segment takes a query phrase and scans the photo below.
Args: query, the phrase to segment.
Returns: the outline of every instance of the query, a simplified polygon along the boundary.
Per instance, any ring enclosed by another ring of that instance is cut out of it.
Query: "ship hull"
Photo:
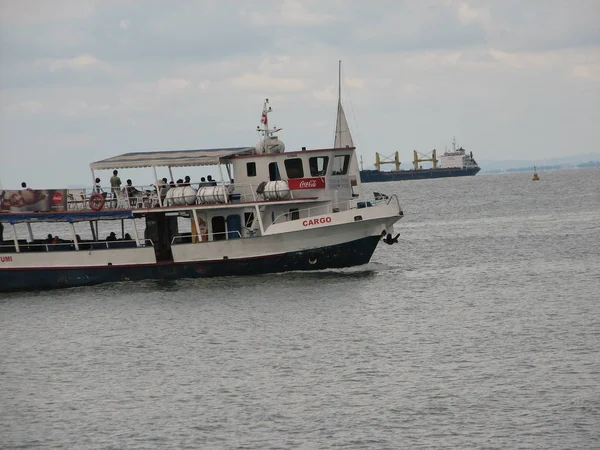
[[[225,259],[206,261],[130,265],[124,266],[19,268],[0,271],[0,292],[42,290],[95,285],[111,282],[151,280],[173,280],[189,278],[254,275],[280,272],[352,267],[368,263],[380,239],[380,236],[369,236],[352,241],[325,247],[251,258]]]
[[[382,182],[393,181],[412,180],[438,178],[470,176],[475,176],[480,170],[479,166],[474,168],[466,168],[462,169],[458,168],[447,168],[412,170],[391,171],[387,172],[374,170],[360,170],[360,178],[362,183]]]

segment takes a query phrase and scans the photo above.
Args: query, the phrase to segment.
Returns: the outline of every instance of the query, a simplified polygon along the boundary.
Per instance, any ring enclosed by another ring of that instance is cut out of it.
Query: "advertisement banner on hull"
[[[56,189],[36,190],[27,188],[19,190],[0,190],[0,212],[42,212],[65,211],[67,208],[67,189]]]

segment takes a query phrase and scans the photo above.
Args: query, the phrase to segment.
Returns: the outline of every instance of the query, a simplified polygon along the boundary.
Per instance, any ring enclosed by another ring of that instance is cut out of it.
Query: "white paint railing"
[[[238,236],[234,239],[244,238],[239,230],[230,230],[232,231],[219,232],[215,233],[193,234],[186,235],[182,236],[175,236],[172,238],[171,245],[175,245],[187,243],[191,243],[189,242],[182,242],[184,239],[189,240],[193,243],[211,242],[229,240],[232,233]],[[214,239],[215,236],[221,236],[224,235],[226,239]],[[194,242],[194,238],[198,238],[198,242]]]

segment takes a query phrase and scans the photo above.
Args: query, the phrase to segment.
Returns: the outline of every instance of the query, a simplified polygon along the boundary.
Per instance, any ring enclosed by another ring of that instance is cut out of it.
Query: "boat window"
[[[269,177],[270,181],[276,181],[281,179],[280,173],[279,171],[277,162],[273,162],[268,165],[269,170]]]
[[[256,176],[256,163],[254,162],[251,162],[247,163],[247,175],[248,177],[252,177]]]
[[[222,216],[216,216],[211,219],[212,231],[211,229],[212,236],[212,240],[215,241],[225,240],[227,236],[226,237],[226,233],[225,218]]]
[[[350,155],[335,155],[333,160],[332,175],[343,175],[347,174],[350,159]]]
[[[290,159],[286,159],[284,162],[287,174],[288,179],[302,178],[304,177],[303,166],[301,158],[294,158]]]
[[[292,208],[289,210],[290,216],[290,220],[299,220],[300,217],[299,210],[298,208]]]
[[[318,176],[324,176],[326,173],[328,164],[329,156],[320,156],[318,157],[313,157],[309,158],[309,164],[311,176],[315,177]]]

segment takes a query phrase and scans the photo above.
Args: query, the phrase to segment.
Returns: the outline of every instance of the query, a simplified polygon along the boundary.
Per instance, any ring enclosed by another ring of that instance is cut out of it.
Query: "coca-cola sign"
[[[314,178],[307,178],[289,179],[288,182],[289,188],[292,190],[319,189],[325,189],[325,179],[320,177],[316,177]]]

